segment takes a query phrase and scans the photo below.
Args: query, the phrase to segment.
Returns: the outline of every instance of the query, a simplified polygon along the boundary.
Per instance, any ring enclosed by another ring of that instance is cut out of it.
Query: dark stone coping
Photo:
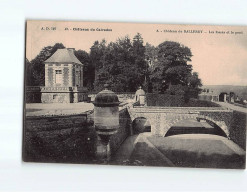
[[[37,120],[49,118],[58,118],[56,117],[63,118],[67,118],[69,116],[86,116],[86,117],[94,112],[88,111],[83,113],[77,114],[79,113],[73,114],[74,113],[70,114],[64,114],[54,115],[56,114],[52,115],[39,115],[29,116],[25,116],[25,119],[29,120],[30,119]]]

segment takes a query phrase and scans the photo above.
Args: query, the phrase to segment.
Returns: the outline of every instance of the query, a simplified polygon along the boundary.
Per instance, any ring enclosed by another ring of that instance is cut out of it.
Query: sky
[[[30,61],[37,56],[41,49],[47,46],[52,46],[56,43],[63,43],[64,47],[79,49],[89,52],[91,47],[95,41],[104,39],[108,42],[115,41],[119,38],[128,35],[131,39],[139,32],[142,36],[145,44],[147,42],[155,46],[165,41],[175,41],[190,48],[193,55],[191,63],[193,67],[193,71],[198,72],[204,86],[205,85],[240,85],[247,86],[247,26],[225,26],[181,25],[154,24],[134,23],[105,23],[81,22],[27,21],[26,44],[26,56]],[[96,29],[109,29],[112,31],[99,31]]]

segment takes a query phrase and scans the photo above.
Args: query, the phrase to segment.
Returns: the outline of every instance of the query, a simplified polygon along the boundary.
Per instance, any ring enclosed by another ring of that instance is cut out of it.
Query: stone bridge
[[[229,131],[233,113],[231,110],[228,110],[221,107],[154,107],[128,106],[128,111],[130,115],[132,123],[136,118],[144,117],[150,122],[151,126],[151,133],[155,135],[161,136],[165,136],[169,129],[178,122],[184,120],[188,119],[205,120],[211,124],[215,125],[221,128],[229,139]]]

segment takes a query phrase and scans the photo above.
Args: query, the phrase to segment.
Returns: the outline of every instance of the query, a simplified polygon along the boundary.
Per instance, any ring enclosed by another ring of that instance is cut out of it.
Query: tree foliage
[[[74,53],[77,58],[83,65],[83,85],[89,89],[90,91],[93,89],[94,75],[95,77],[94,71],[95,73],[95,68],[92,66],[91,59],[89,55],[86,51],[82,50],[77,50],[79,51],[75,51]]]
[[[32,68],[31,64],[27,58],[26,57],[25,64],[25,74],[26,72],[25,77],[25,82],[27,86],[31,86],[33,82],[34,79],[32,73]]]
[[[58,50],[56,49],[61,49],[65,48],[63,44],[61,43],[57,43],[53,46],[48,46],[43,48],[40,52],[31,62],[31,70],[29,74],[28,75],[31,73],[30,78],[29,85],[34,86],[44,86],[45,84],[45,66],[44,61],[48,59],[51,56]]]
[[[191,51],[188,47],[184,46],[179,43],[170,41],[166,41],[158,45],[157,50],[157,56],[152,69],[151,72],[150,78],[153,85],[154,91],[162,93],[166,91],[171,85],[175,85],[184,86],[195,89],[201,86],[201,82],[199,78],[197,73],[192,73],[192,67],[189,63],[191,60],[192,55]]]
[[[133,39],[133,41],[127,36],[120,38],[115,42],[110,42],[108,45],[104,39],[100,42],[95,42],[91,50],[90,54],[92,62],[95,67],[95,90],[98,91],[102,89],[105,83],[109,83],[112,90],[120,92],[132,92],[136,91],[139,86],[142,85],[145,79],[145,75],[147,70],[147,64],[145,60],[145,47],[143,44],[143,40],[139,32]]]

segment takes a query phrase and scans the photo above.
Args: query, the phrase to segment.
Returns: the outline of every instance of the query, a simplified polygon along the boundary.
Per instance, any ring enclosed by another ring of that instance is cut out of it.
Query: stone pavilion
[[[84,101],[88,100],[87,99],[86,89],[83,86],[83,65],[77,58],[74,53],[74,48],[67,48],[63,49],[59,49],[49,58],[45,62],[45,86],[41,88],[41,103],[74,103]]]

